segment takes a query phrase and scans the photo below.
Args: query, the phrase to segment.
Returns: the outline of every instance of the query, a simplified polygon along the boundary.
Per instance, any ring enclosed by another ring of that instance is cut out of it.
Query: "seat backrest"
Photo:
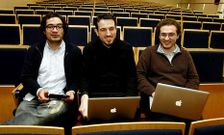
[[[130,13],[128,12],[113,12],[113,15],[116,17],[130,17]]]
[[[198,16],[198,21],[205,22],[212,22],[213,21],[211,17]]]
[[[27,14],[31,15],[34,14],[34,10],[32,9],[16,9],[15,12],[17,15],[20,14]]]
[[[73,15],[74,13],[74,11],[72,10],[55,10],[55,12],[61,15]]]
[[[169,18],[171,18],[177,20],[181,20],[182,19],[181,15],[176,15],[168,14],[164,17]]]
[[[0,14],[0,24],[16,24],[16,18],[15,14]]]
[[[74,11],[74,14],[79,16],[83,15],[86,16],[90,16],[91,18],[92,14],[92,11],[84,11],[80,10],[78,11]]]
[[[132,17],[118,17],[116,18],[117,22],[117,26],[138,26],[138,18]]]
[[[32,134],[39,135],[64,135],[64,128],[60,127],[44,126],[39,126],[23,125],[0,125],[0,135],[19,135],[17,134],[26,135],[34,135]]]
[[[35,14],[45,15],[49,13],[50,12],[54,12],[54,10],[44,9],[36,9],[35,12]]]
[[[4,44],[19,45],[21,40],[20,39],[21,36],[19,35],[21,35],[20,26],[19,24],[0,24],[0,44]]]
[[[182,18],[183,21],[197,21],[197,17],[195,16],[183,15]]]
[[[220,30],[221,26],[221,23],[215,22],[202,22],[202,29],[205,30]]]
[[[139,23],[140,23],[140,27],[152,27],[153,29],[153,33],[154,31],[154,29],[160,21],[160,19],[146,18],[140,18]]]
[[[204,51],[199,49],[195,49],[195,48],[191,50],[190,49],[190,53],[192,57],[196,68],[198,73],[199,77],[201,83],[216,82],[223,82],[223,63],[224,57],[223,52],[208,51]]]
[[[9,48],[5,47],[0,47],[0,62],[2,63],[0,67],[0,84],[3,85],[12,84],[14,85],[20,83],[20,77],[22,68],[27,51],[28,46],[19,46],[21,47],[16,46],[14,47]]]
[[[149,14],[149,18],[162,19],[166,18],[165,17],[164,14]]]
[[[122,135],[134,135],[141,134],[145,135],[148,134],[165,135],[163,134],[170,135],[183,135],[184,133],[185,127],[185,123],[179,122],[128,122],[126,123],[114,123],[100,124],[96,124],[85,126],[77,126],[72,128],[72,135],[117,135],[117,134]]]
[[[123,38],[124,36],[123,40],[131,44],[132,46],[137,47],[144,47],[151,46],[152,44],[152,30],[153,32],[152,28],[148,27],[134,27],[124,26],[123,29],[123,34],[124,32]]]
[[[183,29],[201,29],[202,24],[200,23],[202,22],[194,21],[183,21]]]
[[[191,29],[184,29],[183,31],[182,42],[183,46],[187,48],[209,48],[209,39],[208,41],[209,37],[209,30],[199,30],[193,29],[195,30]]]
[[[190,126],[189,133],[189,135],[223,135],[224,133],[224,119],[222,116],[221,118],[217,118],[201,120],[192,122]]]
[[[20,24],[40,24],[41,20],[41,15],[29,15],[31,14],[27,15],[22,14],[24,15],[19,14],[21,15],[17,15],[19,25]]]
[[[0,9],[0,14],[14,14],[14,10],[10,9]]]
[[[68,20],[68,24],[71,25],[84,25],[89,27],[90,25],[90,16],[79,16],[75,15],[77,16],[69,15],[67,19]]]
[[[224,49],[223,38],[224,40],[224,31],[211,31],[210,34],[210,47],[213,48],[220,49]]]
[[[23,43],[21,44],[25,45],[29,45],[31,46],[35,44],[36,43],[40,43],[38,42],[44,41],[44,37],[43,37],[42,33],[39,28],[40,28],[40,25],[30,24],[28,24],[24,25],[26,24],[22,25],[22,41]]]
[[[75,44],[79,46],[83,46],[87,45],[87,44],[89,41],[89,28],[88,26],[74,25],[69,25],[68,30],[65,36],[65,41]]]

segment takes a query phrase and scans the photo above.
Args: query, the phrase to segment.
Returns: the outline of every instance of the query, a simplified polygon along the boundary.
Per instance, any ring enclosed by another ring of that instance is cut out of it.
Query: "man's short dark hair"
[[[98,15],[94,22],[95,27],[98,31],[98,24],[100,20],[105,19],[112,19],[114,22],[116,27],[116,18],[113,14],[107,13],[106,14],[102,14]]]
[[[162,19],[164,20],[160,21],[156,27],[156,35],[159,35],[160,34],[160,30],[162,26],[169,25],[174,25],[175,26],[177,30],[176,29],[177,35],[179,35],[180,37],[181,33],[181,28],[180,23],[175,20],[175,19],[168,18],[166,19]]]
[[[40,27],[41,32],[44,33],[46,28],[46,21],[51,18],[56,17],[57,17],[62,21],[63,25],[64,33],[66,34],[68,27],[67,22],[66,24],[65,18],[60,15],[60,14],[52,12],[49,12],[49,13],[45,15],[42,19]],[[46,38],[45,34],[44,37]]]

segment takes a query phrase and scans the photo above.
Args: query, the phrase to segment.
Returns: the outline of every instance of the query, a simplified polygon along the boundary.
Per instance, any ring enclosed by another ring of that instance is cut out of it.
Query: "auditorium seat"
[[[188,135],[223,135],[224,133],[224,118],[222,117],[218,118],[208,119],[203,120],[195,121],[191,123],[189,133]]]
[[[210,47],[213,48],[220,49],[224,49],[224,42],[223,44],[224,36],[224,31],[211,31],[210,34]]]
[[[35,44],[36,43],[38,43],[44,41],[44,37],[43,37],[42,33],[39,28],[40,28],[40,25],[30,24],[25,24],[23,25],[22,26],[22,43],[23,45],[27,45],[31,46]]]
[[[221,28],[221,23],[215,22],[202,22],[202,29],[205,30],[220,30]]]
[[[197,17],[195,16],[191,16],[183,15],[182,18],[183,21],[197,21]]]
[[[35,12],[35,14],[45,15],[49,13],[50,12],[54,12],[54,10],[42,9],[36,9]]]
[[[117,26],[122,26],[120,27],[127,26],[138,26],[138,18],[134,17],[116,17],[117,22]]]
[[[183,29],[201,29],[202,25],[201,22],[197,21],[182,21],[183,25]]]
[[[34,10],[32,9],[16,9],[15,12],[16,15],[21,14],[31,14],[29,15],[34,14]]]
[[[83,11],[79,10],[81,11],[74,11],[74,14],[78,16],[82,16],[82,15],[86,16],[90,16],[91,18],[92,14],[92,11]]]
[[[67,34],[65,36],[65,41],[66,41],[79,46],[83,46],[87,45],[87,44],[89,41],[89,28],[88,26],[74,25],[69,25]]]
[[[16,24],[16,15],[14,14],[0,14],[0,24]]]
[[[123,29],[123,34],[124,32],[123,37],[124,37],[123,40],[131,44],[132,46],[137,47],[144,47],[151,46],[152,44],[152,28],[148,27],[134,27],[124,26]]]
[[[20,34],[21,36],[20,25],[18,24],[0,24],[0,44],[6,44],[19,45],[20,43],[20,39],[21,41],[20,36],[21,38]]]
[[[188,29],[184,29],[183,31],[182,42],[183,46],[187,48],[209,48],[209,39],[208,41],[209,37],[209,30],[204,30]]]
[[[81,25],[88,26],[89,28],[90,24],[90,16],[79,16],[75,15],[77,16],[71,15],[69,15],[67,19],[68,20],[68,24],[71,25]]]
[[[113,15],[116,17],[130,17],[130,13],[128,12],[113,12]]]
[[[154,30],[159,22],[160,22],[160,19],[146,18],[140,18],[139,23],[140,23],[140,27],[152,27],[153,29],[153,33],[154,31]]]
[[[137,17],[138,19],[141,18],[148,18],[148,14],[146,13],[139,13],[133,12],[132,14],[131,12],[131,17]]]
[[[213,21],[211,17],[198,16],[198,21],[205,22],[212,22]]]
[[[18,16],[17,14],[18,22],[18,23],[22,25],[25,24],[40,24],[41,20],[41,15],[32,14],[30,15],[19,14]]]
[[[19,84],[20,82],[20,76],[24,59],[26,55],[28,46],[23,46],[17,47],[19,46],[11,47],[6,47],[0,46],[0,62],[2,63],[0,67],[0,83],[1,85],[5,85],[12,84],[12,85]]]
[[[182,16],[180,15],[176,15],[168,14],[164,17],[169,18],[171,18],[177,20],[181,20],[182,18]]]
[[[223,68],[224,52],[220,51],[214,51],[208,50],[202,51],[204,50],[200,49],[195,50],[195,48],[191,50],[190,49],[190,53],[192,57],[196,68],[199,75],[200,83],[212,83],[223,82]]]
[[[215,22],[224,23],[224,18],[213,18],[213,22]]]
[[[184,135],[185,125],[184,123],[180,122],[128,122],[126,123],[114,123],[98,124],[86,125],[80,126],[76,126],[72,128],[72,135],[139,135],[137,134],[142,135]]]
[[[55,10],[55,12],[61,15],[67,15],[65,16],[72,15],[74,14],[74,11],[72,10]]]
[[[0,14],[14,14],[14,11],[11,9],[0,9]]]
[[[27,125],[0,125],[0,135],[64,135],[64,128],[60,127],[46,126]]]
[[[164,14],[149,14],[149,18],[162,19],[166,18],[165,17]]]

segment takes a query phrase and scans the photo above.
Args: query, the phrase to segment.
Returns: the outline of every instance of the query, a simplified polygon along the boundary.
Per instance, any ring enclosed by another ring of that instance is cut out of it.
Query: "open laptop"
[[[202,112],[206,103],[207,99],[209,95],[209,92],[201,91],[183,87],[179,87],[160,83],[158,83],[155,91],[155,95],[154,95],[152,104],[151,109],[152,112],[156,112],[170,115],[182,118],[194,120],[200,119],[202,116]]]
[[[95,120],[105,120],[124,119],[134,119],[137,109],[139,105],[140,100],[140,96],[130,96],[128,97],[111,97],[89,98],[88,103],[88,119],[90,120],[94,119]]]

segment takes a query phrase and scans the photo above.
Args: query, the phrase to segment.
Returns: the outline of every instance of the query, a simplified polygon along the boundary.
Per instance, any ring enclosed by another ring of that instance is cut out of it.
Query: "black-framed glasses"
[[[63,24],[58,24],[56,25],[50,24],[46,26],[46,29],[50,30],[54,30],[55,27],[58,31],[59,30],[63,29]]]

